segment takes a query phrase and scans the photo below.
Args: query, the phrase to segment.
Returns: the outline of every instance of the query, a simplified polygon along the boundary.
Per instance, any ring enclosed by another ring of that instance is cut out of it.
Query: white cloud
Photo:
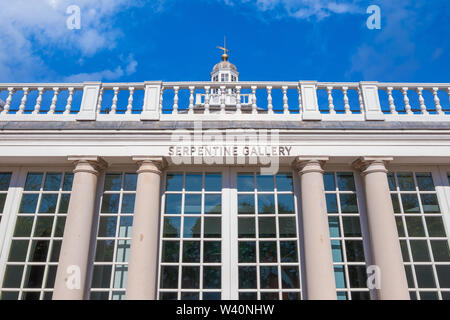
[[[118,39],[121,35],[120,30],[114,29],[113,24],[115,14],[132,6],[140,5],[142,0],[7,0],[0,0],[0,42],[1,46],[0,55],[0,81],[16,81],[20,82],[44,79],[53,73],[41,58],[41,53],[37,50],[50,52],[55,49],[69,50],[83,57],[91,57],[101,50],[114,48]],[[68,30],[66,23],[69,16],[66,12],[67,6],[76,5],[81,8],[81,30]]]

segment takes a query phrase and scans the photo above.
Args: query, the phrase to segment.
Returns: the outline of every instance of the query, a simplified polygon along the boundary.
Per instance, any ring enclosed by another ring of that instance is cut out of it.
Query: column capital
[[[137,172],[138,174],[147,172],[150,173],[155,173],[159,175],[162,175],[163,170],[167,167],[167,162],[164,157],[136,156],[132,158],[139,166],[139,168]]]
[[[372,173],[380,172],[384,173],[388,173],[386,166],[387,163],[393,161],[394,157],[362,157],[354,161],[352,165],[356,170],[360,171],[363,176]]]
[[[329,158],[327,157],[298,157],[294,160],[293,164],[294,168],[298,171],[300,175],[307,173],[315,172],[322,173],[324,172],[323,167],[323,166],[327,160],[328,162]]]
[[[74,163],[75,166],[74,173],[82,172],[91,173],[97,175],[99,175],[100,172],[108,167],[108,163],[101,157],[95,156],[68,156],[68,160]]]

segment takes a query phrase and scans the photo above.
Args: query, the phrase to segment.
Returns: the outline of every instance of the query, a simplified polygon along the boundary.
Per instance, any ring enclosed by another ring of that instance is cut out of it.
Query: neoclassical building
[[[244,82],[225,51],[221,61],[213,69],[210,82],[78,83],[0,84],[0,296],[2,300],[33,299],[144,299],[179,300],[368,299],[450,299],[450,108],[449,104],[450,84],[360,82],[356,83],[323,83],[315,81],[279,82]]]

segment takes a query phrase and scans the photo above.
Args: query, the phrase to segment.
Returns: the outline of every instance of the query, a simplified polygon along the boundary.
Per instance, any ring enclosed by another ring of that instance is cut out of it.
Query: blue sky
[[[241,74],[241,80],[256,81],[282,80],[355,81],[369,80],[403,82],[450,82],[450,2],[446,0],[333,0],[156,0],[152,1],[138,0],[0,0],[0,20],[2,24],[0,31],[0,82],[80,82],[88,80],[98,80],[106,82],[159,80],[174,81],[209,80],[209,74],[214,64],[220,60],[220,53],[215,47],[222,44],[224,35],[232,52],[229,60],[236,64]],[[367,15],[366,10],[369,5],[380,5],[382,22],[380,30],[369,30],[366,26]],[[81,30],[70,30],[66,28],[67,7],[74,4],[81,8]]]

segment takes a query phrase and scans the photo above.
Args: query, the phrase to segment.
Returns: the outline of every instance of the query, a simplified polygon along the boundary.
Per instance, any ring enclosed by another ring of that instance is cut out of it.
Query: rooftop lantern
[[[235,82],[239,81],[239,73],[237,70],[236,66],[228,61],[229,57],[228,53],[232,52],[226,48],[226,38],[224,41],[224,46],[218,46],[217,48],[223,51],[222,61],[215,65],[211,74],[211,81],[216,82]]]

